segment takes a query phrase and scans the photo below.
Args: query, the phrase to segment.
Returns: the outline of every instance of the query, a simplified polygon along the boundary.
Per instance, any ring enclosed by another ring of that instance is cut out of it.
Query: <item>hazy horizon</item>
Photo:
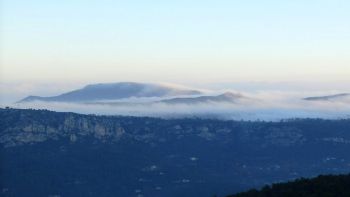
[[[303,100],[307,97],[320,96],[324,96],[341,93],[347,90],[348,86],[340,87],[336,92],[333,85],[329,84],[325,84],[322,90],[317,88],[312,84],[305,85],[301,84],[289,83],[276,84],[272,83],[263,83],[242,83],[214,84],[205,88],[200,89],[191,87],[165,83],[159,85],[146,83],[137,83],[146,89],[134,91],[132,86],[136,83],[126,83],[130,87],[132,92],[126,92],[122,89],[117,88],[105,95],[113,94],[119,97],[114,99],[102,99],[104,95],[98,100],[85,100],[87,95],[91,95],[91,91],[74,98],[74,100],[54,100],[50,101],[40,100],[24,101],[19,103],[15,103],[29,94],[23,96],[15,101],[4,102],[0,103],[2,107],[8,106],[18,108],[48,109],[53,111],[72,112],[87,114],[112,115],[145,116],[167,118],[196,117],[200,117],[215,118],[233,120],[260,120],[277,121],[282,119],[301,118],[324,118],[329,119],[350,118],[349,95],[342,98],[337,98],[330,101],[325,100],[313,101]],[[232,92],[232,99],[228,98],[222,101],[199,100],[195,102],[186,102],[174,103],[162,102],[172,98],[192,98],[196,100],[200,96],[207,95],[212,98],[225,92]],[[197,90],[201,91],[200,95],[172,95],[156,96],[159,87],[166,87],[175,92],[184,88],[184,90]],[[72,91],[57,92],[59,88],[48,85],[41,87],[42,95],[37,92],[37,96],[57,96]],[[93,87],[93,91],[98,91],[93,94],[99,94],[98,89],[102,90],[107,87],[120,87],[121,83],[116,83],[111,86],[111,84],[105,84]],[[149,96],[138,96],[143,91],[150,92]],[[153,93],[151,93],[153,85],[156,85]],[[86,90],[79,87],[79,92]],[[39,86],[33,86],[35,90]],[[240,95],[238,98],[234,95]]]
[[[327,82],[305,81],[283,81],[279,82],[263,81],[245,81],[213,83],[200,84],[198,83],[179,83],[146,81],[148,82],[134,80],[136,81],[130,81],[132,82],[162,84],[177,85],[195,89],[199,89],[208,90],[216,92],[220,92],[229,91],[245,93],[273,92],[298,93],[304,97],[313,96],[319,96],[343,93],[349,93],[350,81],[335,81]],[[106,83],[113,83],[124,82],[122,81],[98,81],[86,82],[82,81],[70,82],[33,82],[35,83],[27,82],[9,82],[7,83],[2,81],[0,84],[1,93],[0,100],[2,105],[12,104],[28,96],[55,96],[78,89],[82,88],[89,84]]]

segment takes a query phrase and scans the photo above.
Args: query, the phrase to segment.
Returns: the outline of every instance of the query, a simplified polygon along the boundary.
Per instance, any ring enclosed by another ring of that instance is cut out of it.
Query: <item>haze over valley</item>
[[[58,111],[68,111],[87,114],[144,116],[174,118],[183,117],[210,117],[222,119],[243,120],[276,120],[296,118],[328,118],[333,119],[350,117],[350,97],[348,93],[325,95],[317,96],[309,94],[321,94],[315,92],[261,91],[249,92],[225,89],[223,90],[216,90],[205,88],[200,89],[171,84],[144,83],[128,82],[118,82],[116,83],[104,83],[87,85],[79,89],[61,93],[59,95],[47,97],[37,96],[29,96],[9,105],[10,106],[22,108],[47,109]]]

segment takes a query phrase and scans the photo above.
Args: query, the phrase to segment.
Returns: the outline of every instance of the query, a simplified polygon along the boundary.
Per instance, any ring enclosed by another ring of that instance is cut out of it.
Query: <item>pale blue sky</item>
[[[1,83],[20,82],[26,83],[35,82],[52,82],[62,81],[74,83],[124,81],[157,81],[181,83],[199,83],[249,81],[263,80],[268,81],[318,80],[323,81],[346,80],[350,78],[350,0],[240,0],[184,1],[150,0],[146,1],[78,0],[62,0],[58,1],[40,0],[1,0],[1,44]]]

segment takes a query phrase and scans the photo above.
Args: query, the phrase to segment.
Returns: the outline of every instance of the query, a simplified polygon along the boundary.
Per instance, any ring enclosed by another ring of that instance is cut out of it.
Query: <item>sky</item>
[[[129,81],[152,82],[168,82],[193,85],[208,84],[231,84],[249,82],[264,82],[269,83],[292,82],[321,84],[330,83],[343,86],[350,81],[350,1],[346,0],[245,0],[185,1],[151,0],[147,1],[133,0],[126,1],[110,0],[62,0],[58,1],[36,0],[0,0],[0,83],[1,91],[14,94],[20,92],[53,92],[80,86],[87,83]]]

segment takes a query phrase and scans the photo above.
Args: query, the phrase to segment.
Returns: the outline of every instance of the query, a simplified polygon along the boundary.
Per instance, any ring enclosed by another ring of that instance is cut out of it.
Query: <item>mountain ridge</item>
[[[319,96],[309,97],[303,98],[303,100],[312,101],[331,101],[335,99],[350,97],[350,93],[339,93],[341,94],[336,94],[323,96]]]
[[[233,103],[237,102],[240,99],[247,98],[241,94],[238,93],[226,92],[225,93],[217,95],[218,96],[202,96],[186,98],[177,98],[161,100],[160,102],[162,103],[171,104],[193,104],[211,102],[218,102]]]
[[[155,97],[178,96],[187,96],[200,95],[202,92],[198,90],[188,88],[178,87],[173,87],[169,85],[158,84],[148,83],[126,82],[119,82],[115,83],[104,83],[92,84],[84,86],[83,88],[60,94],[61,95],[47,97],[35,96],[29,96],[17,102],[18,103],[30,102],[35,101],[58,102],[89,102],[89,101],[121,99],[136,97],[136,98],[147,97]]]

